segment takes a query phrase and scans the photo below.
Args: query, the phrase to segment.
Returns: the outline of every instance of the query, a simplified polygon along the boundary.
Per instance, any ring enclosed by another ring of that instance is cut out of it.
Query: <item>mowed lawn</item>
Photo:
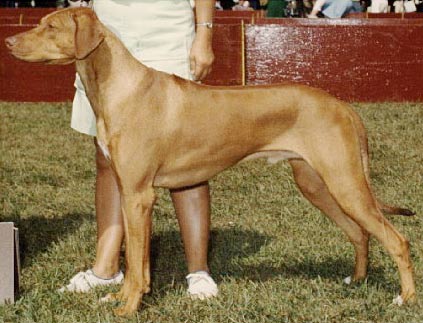
[[[341,231],[300,195],[292,179],[290,167],[285,161],[272,166],[263,160],[239,165],[212,179],[212,232],[210,254],[210,267],[220,289],[220,296],[208,301],[192,301],[187,297],[185,281],[186,269],[180,235],[168,192],[160,189],[154,216],[152,252],[153,282],[151,294],[144,297],[140,311],[132,318],[114,317],[113,310],[117,304],[100,304],[97,299],[118,288],[101,288],[87,294],[57,293],[57,289],[78,271],[89,268],[95,257],[96,230],[94,212],[94,182],[95,172],[93,139],[70,130],[70,104],[0,103],[1,141],[1,195],[1,221],[15,221],[20,231],[22,266],[22,280],[21,293],[15,305],[0,306],[0,322],[39,323],[184,322],[294,322],[344,322],[423,323],[423,181],[423,104],[356,104],[355,108],[363,118],[369,134],[371,157],[371,175],[374,190],[382,200],[413,209],[418,214],[413,217],[389,216],[389,220],[410,240],[418,294],[418,303],[400,307],[392,305],[392,300],[398,293],[400,288],[397,268],[390,257],[377,241],[372,239],[368,280],[347,287],[341,280],[352,273],[354,262],[353,248]]]

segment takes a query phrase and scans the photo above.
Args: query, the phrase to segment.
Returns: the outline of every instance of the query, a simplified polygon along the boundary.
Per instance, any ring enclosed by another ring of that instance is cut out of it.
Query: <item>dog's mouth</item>
[[[17,36],[13,36],[5,39],[5,44],[11,55],[18,59],[29,62],[44,62],[49,59],[47,59],[41,55],[37,55],[36,50],[31,49],[26,46],[24,46],[26,37],[24,38]]]
[[[11,55],[21,60],[29,62],[44,62],[47,60],[40,58],[34,57],[31,52],[29,52],[22,50],[14,48],[9,48]]]
[[[10,53],[12,55],[17,58],[25,61],[29,61],[31,62],[36,61],[35,58],[31,58],[31,51],[26,50],[18,45],[18,43],[11,43],[6,41],[6,46]]]
[[[67,57],[61,56],[53,58],[54,57],[44,57],[38,56],[32,51],[27,51],[23,49],[12,46],[7,46],[9,50],[11,55],[20,60],[33,63],[43,63],[51,65],[63,65],[73,63],[76,59],[72,57]]]

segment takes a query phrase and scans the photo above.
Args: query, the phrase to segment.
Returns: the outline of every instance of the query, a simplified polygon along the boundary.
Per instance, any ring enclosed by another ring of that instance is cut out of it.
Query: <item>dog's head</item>
[[[32,62],[44,62],[52,64],[68,64],[73,62],[77,59],[84,59],[103,41],[104,37],[102,30],[101,24],[92,10],[88,8],[74,8],[57,11],[42,18],[38,26],[28,31],[6,38],[6,45],[13,55],[22,60]]]

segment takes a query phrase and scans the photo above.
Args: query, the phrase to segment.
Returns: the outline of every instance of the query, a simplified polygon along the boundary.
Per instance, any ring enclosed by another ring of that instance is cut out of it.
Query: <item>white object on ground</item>
[[[397,297],[393,299],[393,304],[400,306],[404,304],[404,301],[402,297],[400,296],[402,295],[398,295]]]
[[[186,276],[187,281],[188,285],[188,289],[187,291],[191,298],[192,299],[198,299],[202,300],[213,297],[217,296],[218,292],[217,286],[212,277],[205,271],[199,271],[197,272],[191,273]]]
[[[97,286],[104,286],[118,284],[122,283],[124,276],[121,270],[116,275],[109,279],[103,279],[95,275],[93,271],[90,269],[84,272],[80,272],[71,279],[69,284],[63,287],[58,290],[60,292],[70,291],[71,292],[83,292],[81,293],[87,292]]]

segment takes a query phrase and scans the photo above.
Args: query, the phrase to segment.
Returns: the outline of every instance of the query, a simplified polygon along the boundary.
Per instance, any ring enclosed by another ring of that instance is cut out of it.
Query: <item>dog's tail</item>
[[[412,216],[415,215],[415,211],[414,213],[413,211],[408,209],[395,206],[388,205],[378,200],[377,199],[378,208],[383,212],[387,214],[396,215],[408,216]]]
[[[412,216],[416,214],[413,211],[402,207],[388,205],[375,197],[372,189],[371,189],[369,160],[368,145],[368,140],[366,130],[359,116],[353,110],[352,114],[360,142],[362,152],[361,154],[365,177],[368,185],[374,197],[378,207],[383,213],[393,215]]]

